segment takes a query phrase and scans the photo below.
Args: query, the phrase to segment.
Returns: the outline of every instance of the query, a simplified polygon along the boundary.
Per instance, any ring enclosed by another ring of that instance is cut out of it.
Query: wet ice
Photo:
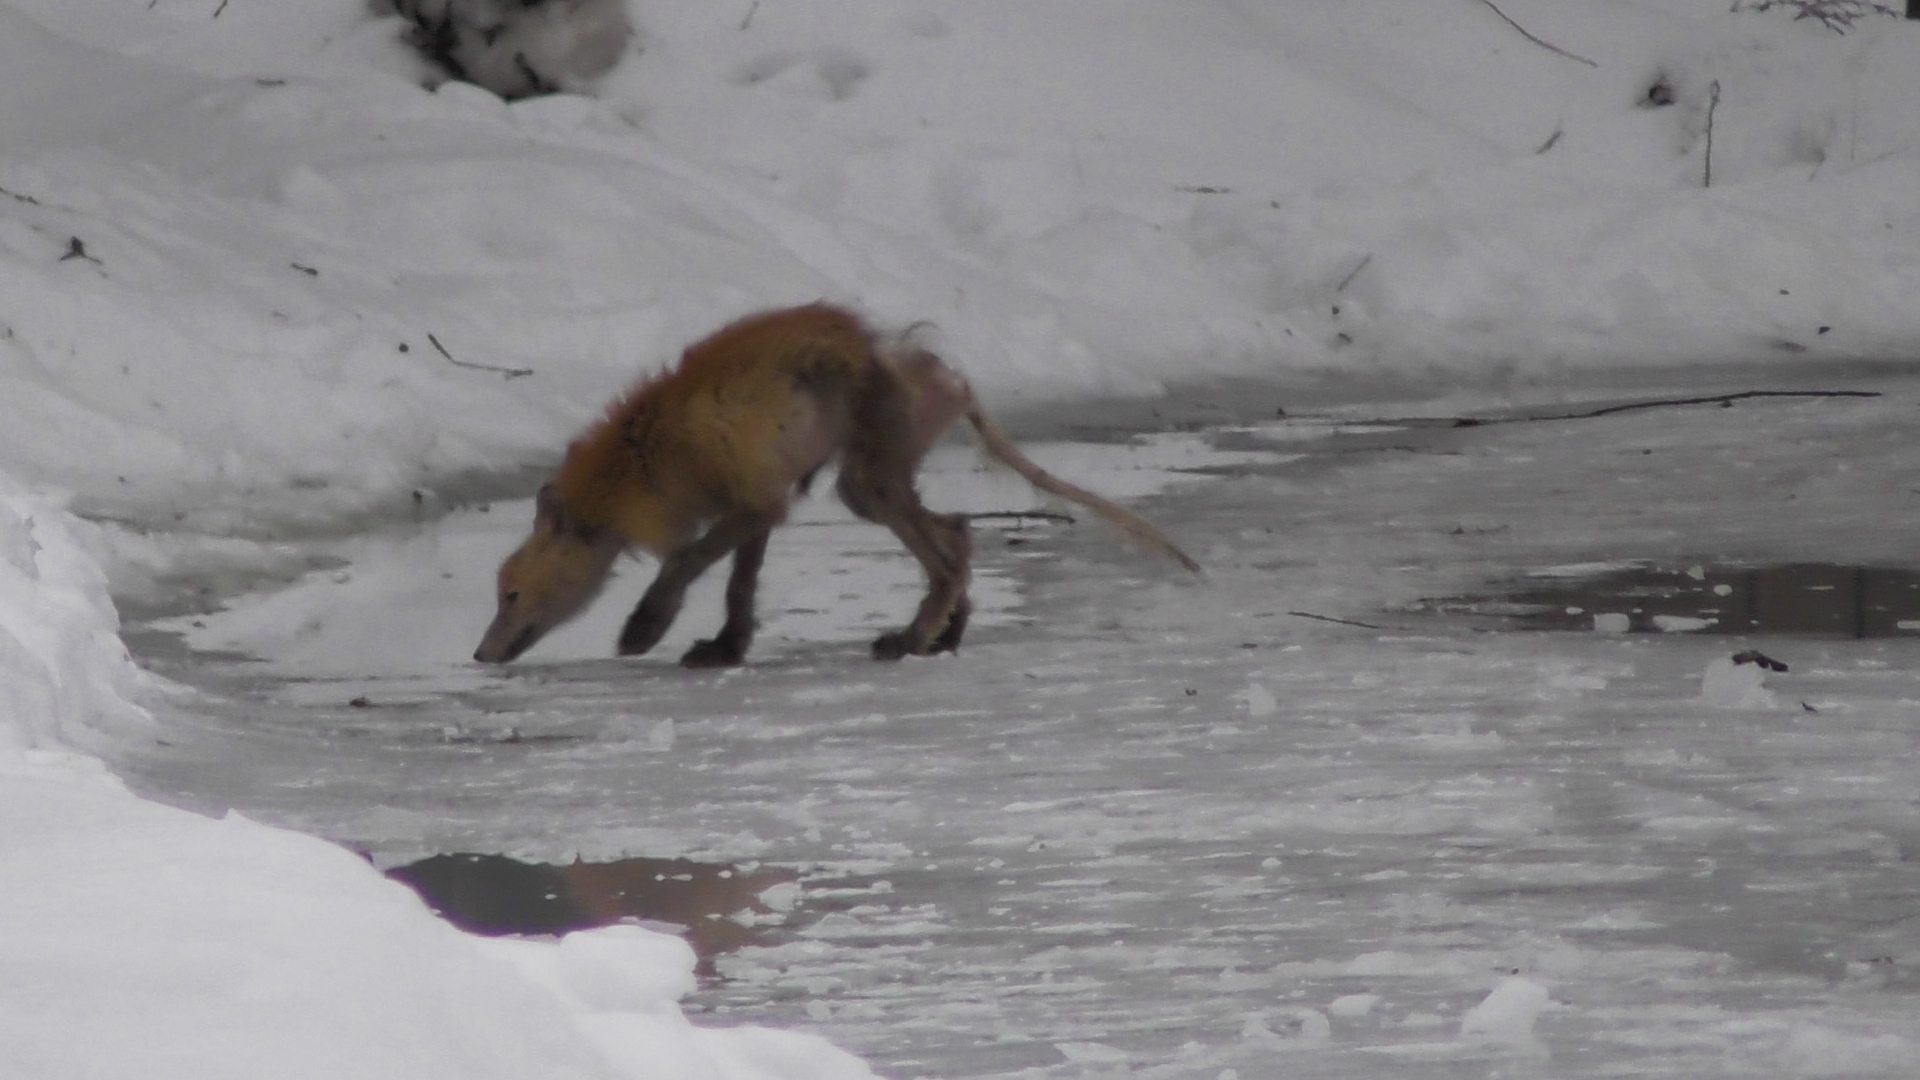
[[[1353,451],[1325,424],[1304,457],[1276,453],[1200,474],[1163,473],[1143,511],[1216,540],[1206,586],[1177,585],[1093,525],[980,528],[982,574],[1008,581],[999,612],[959,656],[875,667],[862,656],[863,620],[905,612],[912,588],[884,588],[821,631],[773,636],[745,669],[693,676],[662,662],[557,657],[479,677],[430,662],[386,681],[299,674],[299,653],[193,675],[229,702],[178,750],[134,765],[144,783],[189,799],[228,800],[397,862],[438,851],[484,850],[556,862],[642,854],[763,862],[798,874],[793,905],[753,916],[754,942],[721,957],[689,1005],[717,1021],[748,1019],[823,1031],[893,1075],[1402,1076],[1482,1076],[1495,1067],[1559,1076],[1796,1076],[1840,1060],[1856,1074],[1897,1076],[1910,1036],[1920,943],[1912,917],[1913,643],[1904,639],[1765,638],[1787,673],[1730,662],[1740,637],[1507,633],[1402,612],[1409,597],[1461,594],[1510,572],[1649,554],[1698,501],[1683,479],[1619,490],[1598,479],[1632,454],[1645,421],[1554,431],[1429,433],[1421,451]],[[1893,405],[1770,411],[1771,432],[1881,439],[1902,421]],[[1820,523],[1796,518],[1720,540],[1741,556],[1792,557],[1835,539]],[[843,535],[806,526],[768,573],[801,578],[845,556]],[[1080,468],[1151,472],[1151,462],[1195,460],[1160,441],[1082,451]],[[1739,418],[1693,428],[1702,454],[1725,444],[1767,460]],[[935,469],[928,501],[976,499],[968,471]],[[1455,529],[1469,490],[1474,514],[1510,528],[1473,537]],[[523,738],[449,741],[429,734],[449,724]],[[392,707],[350,708],[350,694],[383,700],[383,684],[406,692]],[[1815,466],[1804,454],[1773,454],[1781,475]],[[1705,688],[1724,663],[1741,680],[1732,691]],[[1588,482],[1577,508],[1548,491]],[[1748,707],[1756,676],[1775,707]],[[1630,521],[1601,534],[1580,519]]]

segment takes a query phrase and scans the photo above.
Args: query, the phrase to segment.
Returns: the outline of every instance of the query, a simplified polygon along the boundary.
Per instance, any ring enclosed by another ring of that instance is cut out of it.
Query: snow
[[[1631,619],[1627,613],[1619,612],[1606,612],[1593,614],[1593,628],[1597,633],[1610,634],[1626,633],[1630,629]]]
[[[1863,508],[1907,489],[1915,459],[1898,362],[1920,337],[1920,28],[1873,17],[1841,35],[1780,13],[1729,12],[1725,0],[1510,0],[1500,6],[1541,37],[1592,63],[1537,47],[1483,5],[1405,0],[630,0],[637,33],[595,93],[507,103],[462,83],[422,89],[425,66],[364,0],[0,0],[0,1050],[34,1076],[868,1076],[868,1067],[813,1033],[689,1023],[692,958],[677,939],[628,925],[550,941],[483,941],[454,932],[364,860],[326,840],[217,811],[195,814],[133,795],[102,763],[190,737],[208,698],[141,669],[122,645],[128,628],[251,656],[279,708],[375,689],[393,701],[500,692],[464,660],[486,618],[488,577],[532,515],[524,497],[570,436],[613,392],[713,326],[759,306],[830,297],[888,324],[932,323],[990,407],[1030,429],[1113,396],[1152,406],[1172,388],[1262,386],[1290,401],[1365,402],[1338,422],[1253,422],[1249,404],[1217,436],[1035,443],[1035,457],[1127,500],[1182,496],[1210,474],[1255,477],[1260,501],[1305,509],[1276,539],[1270,511],[1215,536],[1174,528],[1215,569],[1205,590],[1145,577],[1056,580],[1044,558],[987,560],[974,581],[983,648],[1020,672],[1008,685],[961,659],[880,675],[872,688],[809,674],[802,643],[855,643],[894,621],[917,587],[890,540],[809,503],[765,592],[780,716],[732,684],[669,687],[626,714],[642,752],[668,759],[706,752],[714,740],[911,739],[930,708],[965,733],[986,709],[1098,690],[1103,719],[1144,739],[1128,753],[1190,740],[1128,725],[1161,709],[1139,672],[1190,677],[1107,646],[1046,641],[1042,652],[993,651],[992,630],[1035,622],[1032,594],[1091,615],[1118,638],[1233,649],[1281,611],[1366,612],[1461,585],[1506,561],[1539,575],[1619,566],[1618,552],[1766,557],[1806,543],[1814,521],[1870,523],[1820,538],[1837,558],[1908,560],[1904,509],[1863,520]],[[1260,741],[1303,718],[1438,758],[1462,775],[1383,789],[1379,778],[1345,775],[1275,804],[1262,827],[1299,837],[1424,846],[1441,831],[1548,836],[1558,811],[1539,780],[1475,772],[1475,764],[1521,753],[1532,736],[1439,648],[1384,674],[1334,638],[1221,667],[1193,663],[1225,704],[1190,739]],[[1336,491],[1307,465],[1350,438],[1402,438],[1382,415],[1499,411],[1658,385],[1853,381],[1865,374],[1896,395],[1833,425],[1808,411],[1777,414],[1771,441],[1735,424],[1624,421],[1613,441],[1523,434],[1451,458],[1365,474],[1372,487]],[[378,857],[468,834],[573,850],[666,844],[738,857],[816,852],[844,868],[910,862],[923,836],[855,823],[824,794],[780,805],[781,821],[688,794],[712,818],[596,819],[575,836],[375,802],[311,817],[312,832],[385,844]],[[1430,1040],[1454,1022],[1395,980],[1439,979],[1458,995],[1485,969],[1447,954],[1326,941],[1323,998],[1234,1014],[1254,1058],[1208,1050],[1175,1061],[1227,1073],[1282,1045],[1296,1057],[1346,1038],[1349,1024],[1394,1024]],[[1112,792],[1066,796],[977,775],[992,811],[956,809],[972,846],[1014,863],[1064,846],[1100,863],[1129,839],[1166,839],[1139,818],[1103,816]],[[1703,1020],[1737,1062],[1782,1062],[1792,1075],[1899,1075],[1919,1050],[1874,1012]],[[1647,707],[1767,726],[1770,737],[1798,746],[1801,709],[1780,707],[1761,670],[1712,657],[1699,630],[1672,636],[1697,684]],[[1505,691],[1565,714],[1617,692],[1635,700],[1634,661],[1502,653]],[[1848,769],[1889,760],[1905,690],[1866,669],[1877,691],[1816,671],[1808,708],[1863,722]],[[1663,845],[1768,828],[1748,809],[1637,787],[1636,828]],[[1621,860],[1474,864],[1457,872],[1493,890],[1597,889],[1670,872]],[[1553,964],[1503,982],[1459,1022],[1463,1036],[1535,1040]],[[941,449],[927,485],[958,510],[1032,510],[1041,504],[961,449]],[[616,603],[544,642],[532,678],[564,677],[606,651]],[[1064,1028],[1039,1040],[1083,1070],[1118,1070],[1146,1060],[1122,1032]],[[794,948],[830,937],[938,937],[946,915],[828,915]],[[1691,473],[1704,460],[1793,491],[1796,515]],[[1715,770],[1683,736],[1622,760],[1690,777]],[[1067,865],[1040,895],[1099,894],[1088,881],[1141,872]],[[1594,614],[1593,650],[1633,650],[1622,613]],[[803,1013],[885,1046],[837,1000]],[[1593,480],[1581,514],[1537,509],[1565,486]],[[1097,933],[1097,909],[1059,912],[1055,936]],[[1238,819],[1203,798],[1180,837]],[[1629,906],[1582,914],[1620,933],[1646,922]],[[874,762],[824,759],[845,793]],[[1012,754],[1009,732],[976,734],[978,753]],[[1793,765],[1823,795],[1853,781]],[[272,772],[267,756],[228,763],[243,778]],[[1414,529],[1447,521],[1476,547]],[[1689,468],[1625,456],[1685,451]],[[1834,851],[1880,859],[1874,838]]]
[[[16,752],[70,745],[99,748],[103,736],[147,733],[151,718],[131,700],[139,695],[143,679],[118,638],[105,576],[77,541],[78,525],[55,501],[31,494],[11,479],[0,474],[0,656],[6,664],[4,711],[10,722],[0,730],[0,746]]]
[[[1342,995],[1327,1004],[1327,1012],[1330,1016],[1348,1019],[1363,1017],[1370,1013],[1380,1002],[1380,995],[1369,993]]]
[[[493,941],[467,936],[435,918],[415,894],[338,845],[229,814],[214,819],[139,798],[78,747],[154,735],[154,719],[133,700],[155,692],[120,643],[103,576],[76,538],[79,524],[65,510],[0,476],[0,660],[5,672],[0,752],[0,858],[12,883],[0,896],[0,1042],[9,1072],[20,1076],[282,1077],[718,1077],[733,1080],[866,1077],[870,1070],[818,1036],[750,1028],[711,1031],[688,1024],[677,1003],[693,986],[694,955],[680,938],[630,925],[576,933],[554,942]]]
[[[1533,1029],[1538,1017],[1551,1003],[1547,988],[1527,978],[1515,975],[1504,979],[1489,992],[1485,998],[1466,1013],[1461,1022],[1461,1037],[1468,1040],[1519,1046],[1531,1042]]]
[[[1732,659],[1722,657],[1710,662],[1702,675],[1700,696],[1703,701],[1720,708],[1735,709],[1765,709],[1775,707],[1776,695],[1764,685],[1765,670],[1758,664],[1738,664]]]

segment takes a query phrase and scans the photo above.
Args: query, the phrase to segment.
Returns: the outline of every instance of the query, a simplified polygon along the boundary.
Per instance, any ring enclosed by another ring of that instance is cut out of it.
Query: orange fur
[[[551,483],[542,490],[532,534],[500,567],[497,614],[474,657],[484,662],[509,661],[593,600],[620,551],[639,548],[661,557],[661,571],[622,630],[621,654],[643,653],[657,643],[677,614],[686,586],[722,557],[733,555],[725,623],[717,637],[699,643],[682,660],[691,667],[738,663],[752,637],[754,591],[768,533],[785,519],[791,498],[824,464],[840,461],[839,495],[855,513],[890,527],[922,564],[930,591],[909,626],[874,643],[876,657],[955,649],[966,626],[970,543],[964,516],[931,514],[920,502],[912,481],[920,461],[943,432],[964,415],[991,452],[1041,488],[1089,507],[1148,548],[1196,571],[1199,567],[1152,526],[1117,505],[1041,471],[985,416],[964,380],[930,353],[912,346],[882,347],[862,320],[840,308],[817,304],[748,316],[688,348],[676,368],[639,383],[573,442]]]
[[[783,519],[792,483],[827,460],[837,439],[825,431],[819,404],[795,390],[796,377],[857,385],[874,363],[875,347],[866,329],[852,315],[822,304],[784,312],[785,318],[752,317],[734,323],[687,349],[678,367],[638,383],[572,444],[552,482],[562,502],[581,523],[613,527],[633,546],[663,557],[689,540],[700,523],[742,506]]]

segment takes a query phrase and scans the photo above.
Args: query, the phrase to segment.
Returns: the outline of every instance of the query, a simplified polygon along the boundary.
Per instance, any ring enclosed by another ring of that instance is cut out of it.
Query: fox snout
[[[498,575],[496,613],[473,656],[479,663],[502,664],[518,658],[551,631],[571,619],[589,603],[602,587],[623,544],[611,530],[586,530],[572,524],[550,488],[543,490],[538,501],[535,528],[526,542],[503,562]]]
[[[518,626],[502,615],[490,626],[473,655],[475,662],[493,664],[503,664],[513,661],[529,649],[542,635],[540,628],[534,625]]]

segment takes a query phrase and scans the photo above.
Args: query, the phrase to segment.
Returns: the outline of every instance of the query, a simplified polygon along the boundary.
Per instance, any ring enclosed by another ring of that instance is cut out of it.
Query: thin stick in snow
[[[481,363],[462,361],[454,358],[433,333],[427,333],[428,340],[447,361],[459,367],[502,374],[507,379],[535,374],[534,370],[527,368],[509,368]]]
[[[1582,63],[1595,68],[1599,66],[1595,61],[1570,52],[1541,39],[1528,31],[1508,16],[1490,0],[1481,1],[1499,17],[1528,40],[1556,54]]]
[[[1373,255],[1370,251],[1360,261],[1338,284],[1335,290],[1336,294],[1342,293],[1347,286],[1370,264]]]
[[[1714,117],[1720,97],[1720,85],[1717,79],[1710,82],[1710,95],[1706,121],[1705,152],[1703,187],[1711,188]]]
[[[76,259],[92,262],[98,265],[104,265],[100,260],[87,251],[83,241],[75,235],[69,239],[69,243],[65,253],[57,260],[63,262]]]

